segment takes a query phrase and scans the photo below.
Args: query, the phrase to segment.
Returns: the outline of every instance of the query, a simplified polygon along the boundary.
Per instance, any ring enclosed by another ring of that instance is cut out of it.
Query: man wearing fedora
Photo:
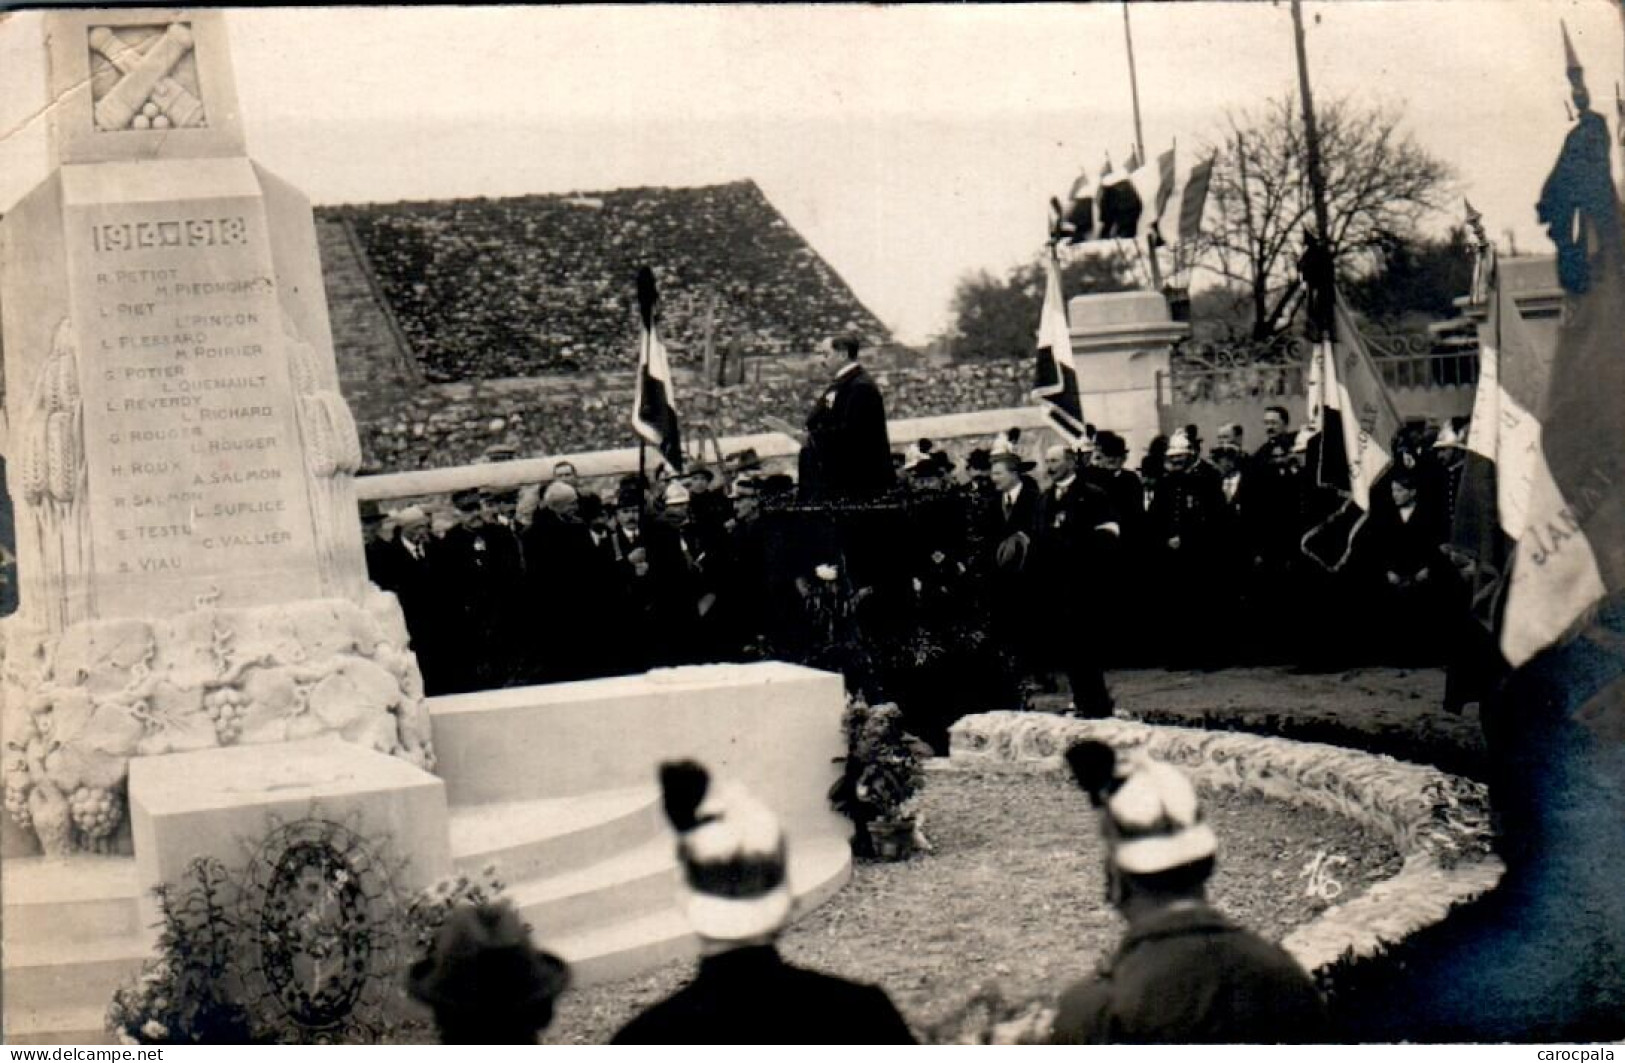
[[[801,456],[799,477],[804,501],[859,501],[875,498],[892,490],[896,482],[887,427],[885,405],[878,387],[858,360],[862,340],[854,333],[845,333],[829,341],[822,363],[832,378],[805,421],[807,437]]]
[[[1057,1044],[1151,1043],[1311,1043],[1330,1039],[1326,1009],[1308,975],[1286,951],[1227,919],[1206,901],[1205,886],[1215,867],[1219,845],[1190,780],[1178,769],[1135,752],[1123,758],[1103,742],[1083,741],[1066,750],[1065,758],[1074,777],[1099,812],[1109,901],[1129,924],[1123,940],[1098,977],[1074,984],[1062,994],[1051,1038]]]
[[[701,960],[692,982],[631,1020],[613,1039],[616,1044],[914,1044],[906,1023],[883,989],[787,964],[775,944],[793,911],[787,843],[777,817],[742,786],[715,781],[702,765],[689,761],[661,765],[660,780],[665,813],[677,837],[677,852],[683,880],[682,908],[701,945]]]
[[[511,906],[505,903],[488,905],[466,905],[453,910],[442,925],[428,955],[413,965],[408,976],[409,995],[432,1008],[440,1044],[536,1044],[540,1033],[551,1023],[555,1002],[570,984],[569,969],[560,959],[534,947],[525,926]]]

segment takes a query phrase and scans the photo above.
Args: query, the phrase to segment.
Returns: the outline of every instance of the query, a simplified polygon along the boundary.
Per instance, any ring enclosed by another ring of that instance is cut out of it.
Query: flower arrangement
[[[189,865],[180,885],[160,884],[154,891],[162,920],[157,956],[147,961],[135,985],[118,988],[109,1007],[107,1026],[122,1044],[252,1044],[251,1018],[231,992],[236,979],[235,921],[230,917],[227,899],[232,888],[228,873],[218,861],[198,858]]]
[[[162,923],[156,955],[146,962],[137,980],[116,990],[106,1016],[107,1028],[123,1044],[408,1043],[432,1038],[425,1021],[397,1008],[404,997],[406,967],[430,949],[448,915],[458,906],[498,903],[504,887],[492,865],[475,875],[458,875],[404,899],[391,884],[398,871],[372,852],[384,843],[363,838],[338,822],[312,817],[277,826],[242,870],[231,870],[215,859],[194,859],[180,879],[155,890]]]
[[[895,859],[906,858],[914,848],[920,820],[917,797],[924,780],[924,751],[920,742],[904,732],[902,712],[892,703],[870,706],[856,698],[851,700],[842,719],[848,753],[836,761],[844,766],[842,774],[829,794],[835,809],[852,819],[857,828],[853,844],[858,855]]]
[[[420,892],[408,901],[403,914],[408,928],[407,941],[415,947],[417,955],[422,955],[430,949],[446,919],[454,909],[465,905],[476,906],[494,905],[504,899],[505,883],[500,879],[496,865],[485,865],[476,877],[463,874],[440,880],[431,887]]]

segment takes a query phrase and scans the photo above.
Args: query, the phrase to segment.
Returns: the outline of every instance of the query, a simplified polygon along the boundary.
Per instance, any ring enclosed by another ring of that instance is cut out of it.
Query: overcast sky
[[[640,185],[689,185],[750,178],[903,340],[920,341],[944,327],[955,280],[977,268],[999,273],[1036,252],[1044,236],[1046,197],[1064,192],[1081,166],[1123,159],[1134,137],[1121,6],[980,7],[356,8],[230,10],[227,23],[251,154],[321,203],[599,190]],[[1613,90],[1625,64],[1619,9],[1607,0],[1381,0],[1307,5],[1311,72],[1317,97],[1351,96],[1405,107],[1407,127],[1424,146],[1453,165],[1493,234],[1512,229],[1522,250],[1545,248],[1532,208],[1568,123],[1559,19],[1568,21],[1597,103],[1613,124]],[[1176,138],[1187,166],[1197,145],[1222,137],[1224,110],[1250,107],[1295,87],[1290,13],[1285,3],[1136,5],[1131,12],[1147,146],[1154,153]],[[21,13],[0,24],[0,206],[3,210],[48,172],[41,108],[46,98],[40,15]]]

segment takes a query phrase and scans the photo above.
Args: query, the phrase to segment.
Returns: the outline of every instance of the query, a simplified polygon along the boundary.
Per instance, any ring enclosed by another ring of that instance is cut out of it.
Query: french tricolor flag
[[[654,447],[673,472],[679,473],[684,469],[680,430],[674,399],[673,381],[667,352],[658,334],[656,312],[659,299],[653,270],[646,266],[639,269],[636,282],[640,322],[640,344],[637,380],[631,424],[637,434]]]

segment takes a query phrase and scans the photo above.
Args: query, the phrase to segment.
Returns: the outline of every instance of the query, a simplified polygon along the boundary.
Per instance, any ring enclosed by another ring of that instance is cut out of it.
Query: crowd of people
[[[1337,1040],[1327,1008],[1307,973],[1286,951],[1226,918],[1206,900],[1206,884],[1215,870],[1219,844],[1190,780],[1176,768],[1135,755],[1120,757],[1106,744],[1084,741],[1065,751],[1072,776],[1098,811],[1109,902],[1128,924],[1123,940],[1100,975],[1078,980],[1062,993],[1050,1017],[1008,1035],[1010,1039],[1067,1044],[1152,1043],[1311,1043]],[[789,963],[776,944],[793,911],[787,838],[775,814],[741,786],[714,778],[704,765],[686,761],[663,764],[659,771],[665,815],[675,837],[683,885],[679,904],[702,947],[697,970],[681,989],[635,1014],[612,1038],[617,1044],[913,1044],[915,1034],[884,988]],[[411,994],[431,1008],[443,1044],[534,1044],[552,1020],[555,1004],[570,984],[567,964],[535,946],[513,907],[501,903],[455,909],[408,979]]]
[[[1134,471],[1122,436],[1105,430],[1037,454],[1016,428],[969,454],[962,468],[932,440],[917,440],[872,477],[859,505],[819,498],[806,472],[769,474],[752,452],[732,455],[723,466],[692,465],[681,475],[629,476],[600,494],[561,462],[544,488],[464,490],[447,506],[367,514],[372,579],[399,596],[431,694],[632,673],[651,667],[775,657],[836,666],[866,695],[921,705],[911,724],[938,745],[956,712],[1003,706],[1065,687],[1081,716],[1110,715],[1113,705],[1102,670],[1119,667],[1211,668],[1270,663],[1325,670],[1362,664],[1441,665],[1456,652],[1465,592],[1445,550],[1466,424],[1407,430],[1394,442],[1397,459],[1358,522],[1335,490],[1318,484],[1314,433],[1291,428],[1285,408],[1269,409],[1259,446],[1247,449],[1244,425],[1226,425],[1210,446],[1191,427],[1154,440]]]
[[[884,328],[774,208],[752,181],[703,187],[627,189],[589,195],[537,196],[326,208],[352,224],[386,299],[432,382],[531,376],[549,372],[620,369],[635,346],[631,279],[640,263],[654,261],[663,301],[662,332],[675,362],[699,364],[708,320],[715,336],[741,354],[805,352],[833,330],[852,326],[882,336]]]

